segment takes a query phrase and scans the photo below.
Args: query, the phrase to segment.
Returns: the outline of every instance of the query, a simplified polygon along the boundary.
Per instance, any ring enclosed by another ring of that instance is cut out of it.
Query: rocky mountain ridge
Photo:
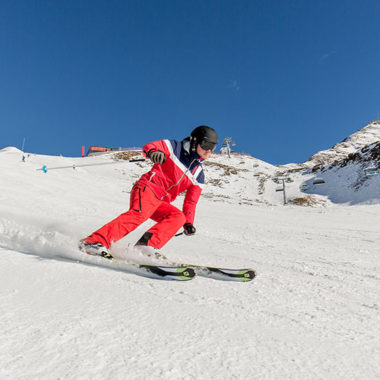
[[[345,159],[348,155],[353,154],[366,147],[380,140],[380,120],[373,120],[363,128],[352,134],[339,143],[335,144],[332,148],[318,152],[312,156],[305,162],[303,164],[308,167],[322,166]]]
[[[346,138],[329,149],[321,151],[313,155],[310,159],[303,163],[274,166],[251,157],[244,157],[240,163],[234,163],[234,167],[245,162],[245,167],[249,169],[244,173],[239,173],[240,182],[233,194],[241,198],[239,203],[261,203],[269,205],[277,204],[283,201],[283,194],[277,178],[286,178],[287,183],[285,189],[287,198],[294,204],[305,205],[325,205],[329,203],[347,203],[354,204],[380,202],[380,175],[376,176],[376,170],[369,172],[370,168],[375,169],[380,168],[380,120],[374,120],[361,129]],[[223,176],[218,179],[212,179],[220,184],[225,183],[226,188],[231,185],[232,178]],[[252,183],[254,190],[248,185],[242,186],[243,183]],[[216,192],[223,192],[219,188]]]
[[[302,163],[279,165],[277,166],[285,171],[296,171],[308,169],[312,169],[314,171],[321,169],[325,166],[338,162],[345,159],[350,155],[356,153],[362,149],[375,143],[380,141],[380,120],[373,120],[363,128],[352,134],[330,148],[325,150],[320,151],[311,156],[308,160]]]

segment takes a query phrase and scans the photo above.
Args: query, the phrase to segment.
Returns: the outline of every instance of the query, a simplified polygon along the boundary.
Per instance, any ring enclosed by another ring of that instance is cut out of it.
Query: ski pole
[[[123,160],[115,162],[111,162],[92,164],[88,164],[76,165],[74,164],[69,166],[53,167],[49,168],[45,165],[41,168],[35,170],[41,170],[46,173],[49,170],[61,169],[72,168],[74,169],[78,167],[95,166],[105,165],[122,163],[126,161],[127,162],[132,162],[130,163],[137,162],[142,162],[146,160],[142,158],[143,159],[139,159]]]

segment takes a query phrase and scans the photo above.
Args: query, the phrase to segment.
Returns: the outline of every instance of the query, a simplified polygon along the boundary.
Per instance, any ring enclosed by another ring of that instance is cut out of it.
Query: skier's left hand
[[[183,227],[184,229],[184,234],[188,236],[194,235],[196,233],[196,229],[193,224],[189,223],[185,223]]]

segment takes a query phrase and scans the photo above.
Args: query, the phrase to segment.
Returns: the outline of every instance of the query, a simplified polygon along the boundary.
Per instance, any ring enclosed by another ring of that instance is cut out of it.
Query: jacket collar
[[[196,159],[200,161],[203,161],[203,159],[199,156],[197,152],[191,150],[190,141],[190,137],[188,137],[183,140],[182,141],[182,146],[186,154],[190,156],[192,158]]]

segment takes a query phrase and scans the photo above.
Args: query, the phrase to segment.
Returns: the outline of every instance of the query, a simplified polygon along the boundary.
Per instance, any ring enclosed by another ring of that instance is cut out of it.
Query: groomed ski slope
[[[309,208],[290,206],[248,206],[202,199],[198,206],[196,221],[197,233],[194,237],[177,236],[162,251],[175,261],[230,267],[254,267],[258,273],[257,278],[251,283],[226,282],[200,278],[184,283],[151,279],[81,262],[81,254],[75,250],[77,240],[127,209],[130,186],[146,168],[127,163],[42,172],[35,170],[43,165],[54,166],[106,161],[101,157],[78,159],[32,155],[22,164],[20,151],[10,148],[0,152],[0,375],[0,379],[284,379],[380,379],[379,301],[380,297],[379,245],[380,205],[340,206]],[[114,254],[122,258],[128,251],[128,244],[136,241],[145,230],[141,228],[114,246]],[[176,203],[180,207],[183,197]]]

